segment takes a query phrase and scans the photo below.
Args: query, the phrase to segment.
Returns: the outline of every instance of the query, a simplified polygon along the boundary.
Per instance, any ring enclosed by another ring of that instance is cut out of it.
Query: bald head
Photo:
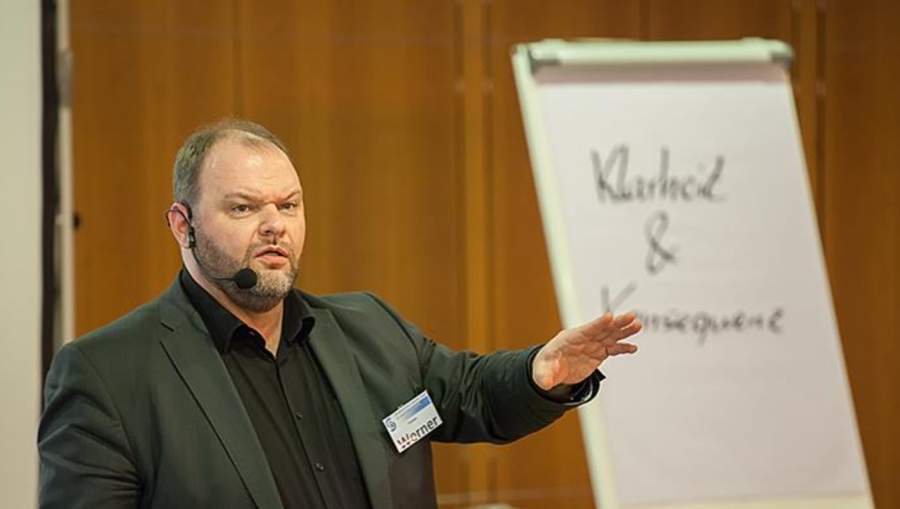
[[[209,154],[216,145],[223,141],[235,141],[247,146],[265,148],[275,147],[287,156],[288,152],[282,141],[263,126],[246,120],[234,119],[227,119],[203,127],[193,132],[185,141],[176,156],[173,173],[173,196],[175,202],[191,205],[197,202],[200,192],[200,175]]]

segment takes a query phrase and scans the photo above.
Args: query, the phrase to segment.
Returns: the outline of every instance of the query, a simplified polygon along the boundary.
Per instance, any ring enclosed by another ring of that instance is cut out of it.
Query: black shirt
[[[370,507],[359,465],[343,413],[334,393],[309,344],[309,336],[315,321],[298,291],[292,290],[285,299],[281,338],[276,357],[266,350],[264,340],[260,334],[245,324],[214,300],[186,271],[182,269],[179,280],[189,299],[200,315],[216,346],[249,415],[266,456],[285,508],[357,509]]]

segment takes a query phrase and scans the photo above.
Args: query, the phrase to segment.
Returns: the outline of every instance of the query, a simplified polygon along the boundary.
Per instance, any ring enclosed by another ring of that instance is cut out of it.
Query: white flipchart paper
[[[641,349],[636,356],[612,359],[602,367],[608,377],[599,400],[585,409],[587,442],[606,446],[620,505],[852,495],[867,493],[867,480],[807,180],[789,81],[780,65],[566,69],[547,67],[535,75],[563,234],[567,264],[573,279],[579,322],[598,316],[608,307],[637,311],[648,326],[637,341]],[[660,190],[662,168],[687,188],[686,195]],[[603,416],[605,431],[603,441],[590,440],[592,416]],[[642,184],[645,200],[625,198],[629,184],[634,195]],[[655,198],[646,198],[656,180]],[[707,196],[696,197],[705,183]]]

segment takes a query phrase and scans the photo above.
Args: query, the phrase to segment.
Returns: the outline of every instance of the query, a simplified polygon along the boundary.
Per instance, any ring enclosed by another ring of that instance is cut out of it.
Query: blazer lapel
[[[190,305],[177,280],[160,302],[161,321],[172,332],[163,336],[160,341],[171,361],[203,411],[242,479],[256,506],[262,509],[282,508],[279,493],[263,450],[253,426],[227,371],[199,316]]]
[[[310,344],[335,391],[346,420],[353,442],[373,509],[388,509],[392,507],[388,470],[389,464],[384,448],[384,438],[380,428],[381,417],[375,415],[366,396],[366,391],[356,361],[351,352],[345,335],[329,310],[320,308],[310,308],[316,321],[310,336]]]

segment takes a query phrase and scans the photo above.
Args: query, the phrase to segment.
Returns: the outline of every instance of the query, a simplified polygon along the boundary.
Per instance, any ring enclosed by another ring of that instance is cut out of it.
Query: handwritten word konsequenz
[[[672,310],[662,313],[658,313],[639,311],[635,312],[646,332],[689,334],[696,336],[698,346],[703,346],[709,337],[721,333],[737,333],[766,332],[776,334],[782,333],[781,321],[786,313],[783,308],[777,307],[768,313],[764,312],[749,313],[742,311],[726,314],[716,314],[704,311],[690,311]]]
[[[599,201],[605,203],[664,201],[680,201],[687,202],[698,201],[719,202],[725,199],[717,189],[724,171],[724,156],[717,155],[711,171],[707,175],[703,164],[697,165],[697,174],[689,174],[677,175],[670,171],[670,156],[668,147],[662,147],[660,151],[660,160],[658,172],[654,176],[636,175],[629,175],[629,146],[621,144],[614,147],[604,159],[598,151],[592,149],[591,154],[596,191]]]

